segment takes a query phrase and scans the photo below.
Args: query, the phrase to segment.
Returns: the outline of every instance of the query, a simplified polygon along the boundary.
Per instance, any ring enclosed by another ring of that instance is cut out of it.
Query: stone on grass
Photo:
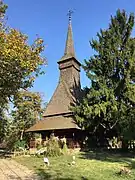
[[[43,162],[44,160],[44,165],[50,166],[48,165],[50,165],[49,160],[47,157],[44,157]]]
[[[131,174],[131,170],[129,168],[125,167],[121,167],[119,174],[122,175],[130,175]]]

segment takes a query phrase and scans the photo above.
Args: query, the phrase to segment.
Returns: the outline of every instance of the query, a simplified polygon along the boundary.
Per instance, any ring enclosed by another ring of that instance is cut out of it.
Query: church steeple
[[[75,54],[73,42],[72,33],[71,17],[72,11],[69,11],[68,16],[69,14],[69,18],[68,29],[66,43],[64,55],[58,62],[60,71],[60,75],[59,82],[62,83],[66,84],[67,88],[68,86],[69,91],[73,90],[75,94],[80,94],[78,92],[80,89],[80,66],[81,66],[80,62],[76,59]],[[73,95],[75,96],[77,95]]]
[[[69,18],[68,29],[66,42],[65,51],[64,55],[67,56],[71,56],[75,57],[74,47],[72,33],[72,29],[71,18],[71,14],[74,12],[70,11],[69,10],[68,16],[69,14]]]
[[[47,106],[43,115],[43,120],[39,122],[26,131],[28,132],[32,132],[33,131],[38,132],[38,131],[43,133],[43,137],[47,137],[51,131],[55,131],[56,135],[57,136],[61,136],[61,132],[64,136],[69,137],[71,137],[71,132],[73,132],[75,136],[78,132],[79,127],[78,127],[74,121],[74,117],[72,112],[71,110],[71,106],[76,105],[79,100],[81,96],[80,74],[80,66],[81,66],[80,62],[76,59],[74,50],[72,34],[71,17],[72,11],[69,11],[69,19],[67,37],[65,50],[64,55],[58,63],[59,67],[60,73],[59,81],[56,89],[50,101]],[[78,135],[75,137],[79,137],[79,133]]]
[[[72,29],[71,16],[73,12],[73,11],[70,10],[68,14],[69,17],[68,28],[67,36],[65,49],[64,56],[59,60],[62,61],[70,58],[74,58],[73,57],[75,58],[74,44],[73,41]]]

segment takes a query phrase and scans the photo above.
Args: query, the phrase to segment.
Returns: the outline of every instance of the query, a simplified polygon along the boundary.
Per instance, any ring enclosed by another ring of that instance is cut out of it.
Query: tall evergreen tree
[[[115,128],[118,134],[122,135],[126,138],[135,138],[135,132],[134,128],[135,124],[135,38],[132,37],[132,33],[134,24],[134,14],[130,13],[129,17],[124,10],[122,11],[118,10],[115,17],[111,17],[111,21],[108,29],[104,30],[100,30],[97,34],[97,40],[92,40],[90,43],[91,47],[95,50],[96,54],[89,59],[90,60],[85,60],[83,67],[87,75],[91,82],[91,87],[84,90],[84,96],[82,102],[76,107],[74,109],[76,120],[79,126],[86,129],[90,132],[95,133],[98,131],[105,136],[109,132]]]

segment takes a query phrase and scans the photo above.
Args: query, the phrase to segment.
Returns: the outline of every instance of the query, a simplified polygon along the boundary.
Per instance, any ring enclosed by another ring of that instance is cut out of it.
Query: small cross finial
[[[69,10],[67,16],[68,14],[69,19],[69,23],[71,23],[72,14],[75,13],[71,10]]]

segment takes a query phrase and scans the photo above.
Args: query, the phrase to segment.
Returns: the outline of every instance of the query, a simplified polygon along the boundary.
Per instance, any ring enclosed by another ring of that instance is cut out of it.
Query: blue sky
[[[8,19],[8,23],[11,27],[16,28],[29,36],[29,43],[31,43],[35,38],[37,34],[44,39],[45,43],[47,46],[43,54],[47,59],[48,64],[46,68],[45,67],[46,74],[38,78],[35,83],[33,89],[35,91],[41,92],[44,96],[44,100],[47,101],[50,99],[57,85],[59,77],[59,72],[57,62],[63,56],[65,45],[67,31],[68,19],[67,14],[69,9],[74,10],[72,21],[73,35],[74,43],[76,54],[77,59],[83,64],[84,59],[89,59],[93,52],[89,44],[89,40],[96,38],[96,33],[101,29],[107,28],[110,21],[110,16],[115,15],[116,9],[124,9],[128,12],[135,12],[135,0],[72,0],[5,0],[3,1],[9,5],[7,13]],[[82,87],[91,85],[89,81],[85,75],[85,71],[81,70],[81,83]]]

